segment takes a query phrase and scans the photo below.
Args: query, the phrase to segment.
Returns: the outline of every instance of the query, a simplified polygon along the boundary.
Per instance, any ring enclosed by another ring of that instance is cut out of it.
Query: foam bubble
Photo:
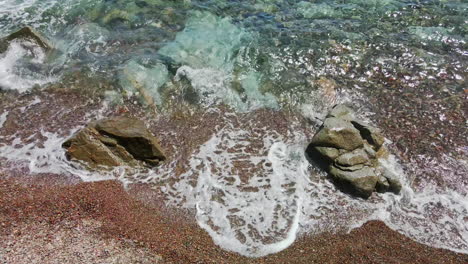
[[[468,228],[465,217],[468,215],[468,196],[449,190],[437,190],[433,187],[429,187],[422,191],[416,192],[407,187],[402,196],[383,196],[386,203],[385,213],[383,213],[377,218],[383,221],[391,228],[421,243],[436,247],[449,249],[458,252],[468,254]]]
[[[467,197],[452,191],[429,191],[415,192],[410,188],[408,179],[394,156],[379,161],[382,165],[403,180],[403,190],[399,196],[391,193],[376,194],[369,200],[354,198],[339,191],[322,173],[312,172],[304,155],[305,135],[283,136],[271,131],[258,136],[248,131],[230,127],[221,130],[203,145],[192,156],[189,170],[183,174],[180,181],[173,185],[167,185],[163,189],[171,203],[197,209],[198,224],[207,231],[218,245],[226,249],[251,257],[258,257],[277,252],[289,246],[294,240],[298,232],[318,234],[325,231],[330,232],[349,231],[370,220],[381,220],[394,229],[422,243],[434,246],[447,248],[461,252],[467,252],[466,226],[464,218],[467,213]],[[257,140],[259,136],[263,137],[263,146],[254,153],[248,151]],[[434,204],[443,209],[441,216],[434,218]],[[272,165],[266,167],[266,162]],[[158,171],[158,181],[161,176]]]

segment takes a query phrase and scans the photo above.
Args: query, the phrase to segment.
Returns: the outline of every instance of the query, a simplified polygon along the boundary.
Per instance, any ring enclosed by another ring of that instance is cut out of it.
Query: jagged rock
[[[151,167],[159,165],[166,158],[158,143],[158,141],[148,130],[142,121],[137,119],[126,117],[115,117],[91,123],[69,139],[63,143],[63,147],[67,149],[66,154],[68,159],[85,162],[88,167],[92,168],[96,168],[100,166],[105,166],[109,167],[126,165],[127,166],[136,166],[143,165]]]
[[[352,121],[351,121],[354,126],[355,127],[359,130],[363,139],[364,139],[370,144],[375,147],[376,151],[377,150],[383,145],[385,139],[381,133],[380,129],[373,127],[370,126],[360,121],[356,120]]]
[[[402,187],[402,185],[398,178],[398,176],[394,174],[391,170],[386,167],[380,165],[378,168],[379,170],[379,174],[387,180],[389,186],[388,187],[388,191],[395,192],[393,193],[398,193],[401,191]]]
[[[334,179],[340,183],[352,188],[351,192],[355,193],[355,194],[364,198],[368,198],[372,193],[375,189],[378,181],[378,177],[375,172],[375,168],[365,167],[359,170],[353,171],[345,171],[338,168],[334,166],[330,166],[330,174],[333,175]]]
[[[157,159],[164,160],[165,157],[160,148],[156,138],[150,133],[142,121],[137,119],[124,117],[106,119],[96,123],[96,130],[103,134],[116,139],[120,145],[124,146],[136,159],[146,160],[144,159]]]
[[[346,190],[365,198],[369,197],[373,191],[385,192],[390,191],[397,193],[401,190],[402,186],[397,176],[384,165],[381,161],[388,159],[390,154],[384,144],[385,139],[378,128],[373,127],[357,119],[354,113],[349,107],[342,105],[337,105],[329,113],[322,126],[313,138],[306,151],[310,158],[320,166],[327,169],[334,180],[342,186]]]
[[[390,185],[388,181],[384,176],[380,175],[379,174],[378,179],[376,186],[376,190],[381,193],[387,192],[390,188]]]
[[[325,121],[322,127],[319,131],[313,138],[311,142],[314,146],[323,147],[329,147],[348,150],[353,150],[363,145],[363,141],[358,130],[349,122],[345,120],[333,117],[328,117]]]
[[[15,32],[0,40],[0,53],[4,52],[8,49],[9,43],[15,40],[27,40],[42,48],[44,51],[48,51],[52,49],[52,47],[47,40],[38,33],[31,28],[29,27],[25,27]]]

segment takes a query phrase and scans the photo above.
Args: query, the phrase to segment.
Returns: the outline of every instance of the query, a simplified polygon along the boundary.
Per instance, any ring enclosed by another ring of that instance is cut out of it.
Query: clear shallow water
[[[298,234],[352,229],[370,219],[381,219],[391,227],[423,243],[468,253],[468,201],[466,188],[442,189],[430,182],[417,189],[411,184],[421,168],[410,168],[404,175],[397,162],[389,162],[389,167],[397,170],[407,184],[401,196],[389,194],[378,195],[369,201],[356,200],[338,192],[322,173],[312,169],[304,156],[304,149],[315,129],[296,131],[303,125],[291,120],[286,131],[263,124],[264,120],[257,120],[253,110],[264,108],[277,110],[296,109],[313,122],[324,115],[328,107],[337,102],[352,102],[364,117],[371,114],[367,112],[369,105],[363,92],[387,89],[397,80],[400,86],[417,91],[431,87],[431,92],[445,88],[449,94],[460,93],[465,87],[468,64],[466,16],[468,5],[462,1],[391,1],[387,0],[361,1],[166,1],[158,0],[136,1],[32,1],[0,1],[0,35],[6,35],[24,24],[30,25],[50,39],[56,49],[49,57],[38,60],[19,47],[0,56],[0,85],[2,89],[25,92],[35,84],[43,85],[66,77],[68,73],[85,68],[88,75],[101,76],[114,81],[115,89],[105,91],[108,101],[119,103],[124,98],[133,96],[143,104],[154,104],[164,115],[175,95],[182,96],[187,103],[217,112],[216,104],[225,103],[234,111],[220,119],[215,133],[188,158],[178,158],[154,172],[130,175],[120,168],[107,175],[93,174],[71,167],[65,159],[60,145],[64,138],[54,133],[38,131],[46,137],[45,148],[36,147],[34,142],[20,147],[21,141],[0,145],[0,154],[14,164],[19,161],[33,173],[60,173],[76,175],[87,181],[117,178],[125,183],[146,182],[165,193],[169,204],[196,209],[198,222],[222,248],[255,257],[276,252],[289,246]],[[430,164],[431,168],[450,180],[452,167],[459,173],[468,172],[466,160],[447,156],[443,164]],[[185,169],[177,173],[176,182],[169,181],[179,164],[186,164]],[[0,124],[4,123],[9,114],[5,112],[0,115]],[[422,156],[416,157],[423,162],[431,158]]]

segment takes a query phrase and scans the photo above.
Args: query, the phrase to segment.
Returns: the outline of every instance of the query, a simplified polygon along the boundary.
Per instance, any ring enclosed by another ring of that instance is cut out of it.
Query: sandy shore
[[[300,238],[289,248],[277,254],[257,259],[250,259],[223,250],[216,246],[206,232],[198,227],[190,213],[165,207],[160,203],[144,204],[140,200],[150,195],[142,189],[135,188],[127,193],[118,182],[110,181],[91,183],[81,183],[69,186],[58,183],[53,186],[0,176],[0,263],[468,263],[468,255],[459,254],[446,250],[433,248],[417,243],[390,229],[383,222],[372,221],[348,234],[322,234],[318,236],[305,236]]]

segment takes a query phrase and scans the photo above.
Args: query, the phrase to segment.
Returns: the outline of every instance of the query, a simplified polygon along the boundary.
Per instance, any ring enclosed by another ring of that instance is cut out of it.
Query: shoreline
[[[51,239],[59,237],[63,230],[83,230],[83,226],[92,231],[74,236],[81,237],[88,236],[88,240],[82,238],[79,243],[86,243],[90,238],[105,242],[110,252],[121,252],[124,248],[126,253],[120,263],[139,263],[138,256],[146,256],[146,259],[157,259],[159,263],[468,263],[468,255],[457,253],[444,249],[433,248],[416,242],[392,230],[381,221],[371,221],[347,234],[333,234],[305,235],[298,237],[290,247],[278,253],[259,258],[247,258],[234,253],[225,251],[214,244],[208,234],[197,225],[193,217],[189,212],[165,207],[164,202],[152,199],[156,203],[146,204],[141,201],[150,194],[137,186],[127,192],[117,181],[105,181],[67,185],[59,181],[54,185],[47,185],[30,178],[0,176],[0,223],[2,227],[0,234],[2,248],[7,248],[12,241],[27,241],[25,245],[17,245],[17,251],[31,246],[38,238],[24,240],[31,226],[39,229]],[[111,255],[83,252],[73,255],[74,247],[63,246],[53,252],[59,256],[65,256],[69,263],[76,263],[81,260],[77,256],[81,254],[81,258],[92,259],[96,263],[109,263]],[[41,257],[43,263],[56,263],[53,258]],[[3,259],[11,258],[14,252],[3,252]],[[17,256],[17,260],[9,263],[23,263],[27,260]]]

